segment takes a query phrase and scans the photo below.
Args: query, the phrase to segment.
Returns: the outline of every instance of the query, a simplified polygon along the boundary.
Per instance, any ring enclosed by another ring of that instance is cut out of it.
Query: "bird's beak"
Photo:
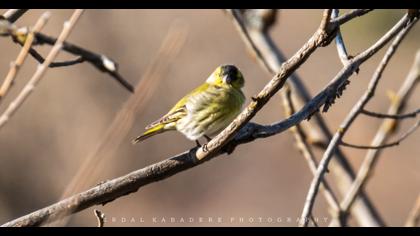
[[[226,84],[230,84],[231,82],[231,78],[227,75],[226,74],[223,78],[223,82]]]

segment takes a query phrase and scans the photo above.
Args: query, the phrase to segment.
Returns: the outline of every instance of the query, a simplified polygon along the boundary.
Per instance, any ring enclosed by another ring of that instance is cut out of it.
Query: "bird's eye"
[[[234,82],[238,80],[238,77],[234,75],[229,75],[231,76],[227,76],[226,81],[226,83],[231,84],[233,83],[231,82]]]

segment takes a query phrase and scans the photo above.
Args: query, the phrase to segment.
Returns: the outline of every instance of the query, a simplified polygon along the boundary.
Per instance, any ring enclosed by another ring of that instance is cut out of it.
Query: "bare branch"
[[[341,61],[344,66],[349,63],[349,59],[350,59],[345,46],[344,41],[342,37],[340,29],[338,27],[337,31],[336,40],[335,39],[338,54]],[[334,9],[332,14],[332,18],[334,19],[338,17],[339,13],[339,11],[338,9]]]
[[[84,10],[75,10],[69,21],[66,21],[63,26],[63,29],[58,38],[55,44],[49,53],[43,64],[39,65],[38,66],[36,71],[32,77],[22,90],[20,94],[16,98],[7,108],[4,112],[0,117],[0,128],[3,127],[10,118],[17,110],[23,103],[28,97],[42,78],[44,74],[45,74],[49,64],[51,63],[61,50],[64,40],[68,37],[75,24]]]
[[[97,54],[73,44],[65,42],[63,45],[63,50],[77,56],[81,57],[86,61],[90,63],[94,66],[101,71],[106,73],[110,75],[120,83],[124,87],[131,92],[135,92],[133,86],[120,75],[118,71],[118,64],[106,56],[104,55]],[[55,39],[43,34],[35,34],[38,44],[44,44],[44,43],[52,45],[55,41]]]
[[[34,40],[34,32],[38,32],[44,27],[47,22],[51,13],[47,12],[43,14],[42,15],[36,23],[34,27],[30,31],[23,47],[22,48],[15,61],[11,63],[11,66],[9,71],[0,88],[0,101],[6,95],[13,83],[18,72],[20,68],[23,64],[28,54],[28,52],[31,47]]]
[[[418,19],[407,24],[408,18],[406,14],[392,29],[381,38],[398,33],[398,34],[386,53],[380,64],[374,74],[370,82],[367,90],[358,101],[344,120],[339,129],[333,137],[318,167],[316,175],[312,181],[307,195],[301,217],[303,219],[309,217],[312,211],[321,181],[327,169],[329,161],[331,160],[333,152],[348,129],[360,112],[371,98],[381,77],[383,71],[402,40],[414,24]],[[301,226],[307,226],[308,222],[304,221],[299,224]],[[366,51],[354,58],[359,58],[362,54],[368,55],[369,51]],[[373,45],[377,45],[380,40]],[[396,26],[402,26],[401,28]],[[397,30],[394,33],[393,30]]]
[[[358,145],[348,143],[341,140],[340,144],[344,146],[359,149],[382,149],[391,147],[399,145],[399,144],[417,129],[420,124],[420,120],[419,120],[408,130],[399,138],[395,141],[390,143],[374,146]]]
[[[328,31],[328,28],[330,24],[331,15],[332,11],[332,9],[326,9],[325,11],[324,9],[323,15],[319,29],[323,31]]]
[[[78,58],[74,60],[62,62],[54,62],[50,63],[49,67],[58,67],[69,66],[81,63],[87,61],[100,71],[108,74],[112,77],[126,89],[131,92],[135,92],[133,86],[125,79],[119,74],[118,69],[118,64],[114,61],[104,55],[95,53],[89,50],[85,49],[81,47],[67,42],[63,42],[62,50],[74,55],[78,56]],[[34,35],[35,39],[33,45],[41,45],[45,44],[50,45],[54,45],[57,39],[41,33],[35,33]],[[11,36],[14,42],[19,44],[19,45],[23,46],[27,37],[27,34],[22,34],[16,35],[11,32],[7,33],[0,30],[0,36]],[[32,57],[42,64],[45,60],[42,55],[33,48],[30,48],[29,52]]]
[[[394,115],[379,113],[370,111],[363,109],[361,112],[361,113],[372,117],[379,118],[396,119],[414,118],[420,113],[420,109],[415,110],[414,112],[410,112],[405,114],[398,114]]]
[[[353,19],[353,18],[361,16],[373,10],[374,9],[354,9],[356,10],[351,10],[351,11],[339,17],[332,19],[331,22],[332,24],[336,24],[341,25]]]
[[[7,11],[3,14],[3,17],[7,20],[12,23],[16,22],[22,15],[26,13],[29,9],[11,9]]]

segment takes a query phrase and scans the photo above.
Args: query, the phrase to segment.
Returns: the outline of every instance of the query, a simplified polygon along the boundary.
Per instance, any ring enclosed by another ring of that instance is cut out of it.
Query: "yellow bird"
[[[209,141],[211,136],[216,135],[232,122],[235,117],[239,114],[246,98],[241,90],[245,83],[243,75],[237,67],[233,65],[221,65],[209,76],[205,83],[195,89],[178,101],[172,109],[165,115],[145,128],[146,130],[143,134],[133,139],[132,143],[135,144],[157,134],[172,130],[177,130],[183,134],[189,139],[195,141],[199,145],[198,139],[204,137]]]

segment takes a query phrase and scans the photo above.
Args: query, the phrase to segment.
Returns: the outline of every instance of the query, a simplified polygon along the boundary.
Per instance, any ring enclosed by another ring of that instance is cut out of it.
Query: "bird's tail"
[[[147,130],[141,135],[132,140],[132,143],[135,144],[148,138],[155,135],[163,132],[167,130],[165,129],[164,128],[165,124],[160,124],[150,128]]]

